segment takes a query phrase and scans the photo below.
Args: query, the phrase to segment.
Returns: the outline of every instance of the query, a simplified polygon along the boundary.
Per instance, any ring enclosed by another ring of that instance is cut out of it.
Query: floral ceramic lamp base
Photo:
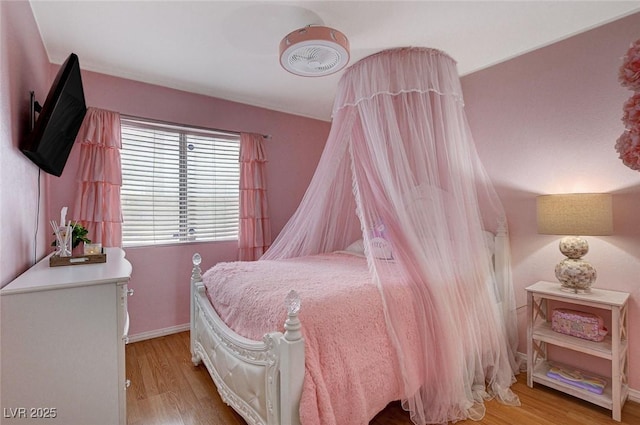
[[[591,290],[591,286],[596,279],[597,275],[595,268],[588,262],[580,258],[588,253],[588,245],[587,241],[577,236],[568,236],[561,239],[559,246],[560,250],[567,258],[556,265],[555,274],[561,285],[562,290],[575,293],[589,293]]]

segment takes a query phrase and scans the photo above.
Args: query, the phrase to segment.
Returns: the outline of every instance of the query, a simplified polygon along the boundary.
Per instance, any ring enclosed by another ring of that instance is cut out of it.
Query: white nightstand
[[[628,385],[627,380],[628,370],[627,309],[628,293],[595,288],[588,294],[578,294],[562,291],[559,283],[540,281],[526,288],[527,294],[527,315],[528,319],[527,352],[528,386],[532,388],[534,382],[553,388],[611,410],[613,419],[617,421],[621,421],[621,409],[628,396]],[[611,377],[606,377],[608,382],[603,394],[599,395],[548,377],[547,345],[556,346],[608,360],[611,364]],[[611,329],[603,342],[596,342],[558,333],[551,329],[551,312],[548,306],[550,300],[577,305],[576,311],[581,306],[587,306],[608,311],[611,317]]]

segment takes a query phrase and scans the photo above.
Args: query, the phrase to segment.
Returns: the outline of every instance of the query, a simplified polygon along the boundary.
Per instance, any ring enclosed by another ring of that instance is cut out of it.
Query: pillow
[[[370,242],[370,248],[371,254],[374,258],[381,259],[389,260],[393,259],[392,251],[390,243],[385,239],[381,237],[373,237]]]
[[[345,251],[356,254],[365,256],[364,255],[364,243],[362,239],[358,239],[352,243],[346,248],[345,247]]]

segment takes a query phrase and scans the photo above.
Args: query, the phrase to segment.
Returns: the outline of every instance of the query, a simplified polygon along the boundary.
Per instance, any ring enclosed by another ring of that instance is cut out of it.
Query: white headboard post
[[[192,258],[193,267],[192,269],[190,289],[191,293],[190,300],[190,321],[191,325],[189,329],[193,330],[190,333],[190,349],[192,357],[192,362],[197,365],[200,361],[199,357],[195,353],[195,333],[193,332],[195,320],[195,293],[197,290],[196,285],[202,285],[202,278],[200,265],[201,263],[201,257],[199,253],[195,253]]]
[[[508,236],[505,217],[501,217],[498,221],[498,226],[495,237],[495,250],[494,254],[496,283],[500,290],[498,294],[499,298],[501,303],[503,295],[502,290],[506,282],[509,271],[510,265],[509,241]]]

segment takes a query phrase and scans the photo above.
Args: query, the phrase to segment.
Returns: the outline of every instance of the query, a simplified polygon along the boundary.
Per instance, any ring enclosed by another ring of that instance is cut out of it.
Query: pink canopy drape
[[[120,196],[120,191],[122,183],[120,154],[121,138],[120,116],[118,113],[89,107],[76,139],[81,144],[80,157],[80,164],[77,177],[78,185],[74,210],[74,216],[88,231],[87,237],[94,243],[101,243],[106,247],[119,247],[122,243],[122,218]]]
[[[265,171],[266,157],[264,145],[264,139],[262,135],[247,133],[241,133],[240,144],[240,202],[239,208],[240,212],[239,227],[239,261],[250,261],[259,259],[271,244],[270,224],[268,210]]]
[[[481,419],[484,414],[484,400],[495,397],[508,404],[519,404],[518,398],[509,390],[518,367],[515,358],[517,340],[514,296],[508,263],[496,273],[487,246],[485,231],[495,232],[507,223],[500,201],[478,157],[465,115],[461,88],[455,62],[443,52],[424,48],[403,48],[385,51],[366,58],[350,67],[341,78],[334,106],[332,127],[318,167],[299,208],[262,259],[280,259],[344,249],[356,239],[363,239],[370,271],[383,299],[389,336],[396,349],[405,396],[402,402],[415,424],[442,423],[467,419]],[[402,313],[405,307],[384,276],[401,276],[414,301],[418,340],[410,339]]]

